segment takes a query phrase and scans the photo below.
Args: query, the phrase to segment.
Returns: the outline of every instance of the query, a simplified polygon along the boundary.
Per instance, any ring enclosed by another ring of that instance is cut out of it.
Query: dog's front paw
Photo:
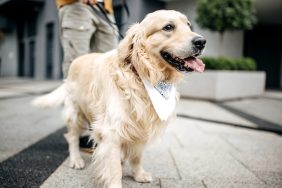
[[[77,159],[70,160],[70,165],[68,165],[72,168],[76,169],[80,169],[84,168],[85,164],[84,160],[81,158],[75,158]]]
[[[139,173],[134,175],[134,180],[141,183],[152,182],[153,180],[151,173],[146,172],[144,171],[145,172]]]

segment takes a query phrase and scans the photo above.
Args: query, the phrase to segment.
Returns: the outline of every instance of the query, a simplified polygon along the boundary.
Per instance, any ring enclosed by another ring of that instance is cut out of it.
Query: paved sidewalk
[[[130,169],[125,165],[123,182],[124,188],[147,187],[175,188],[204,187],[224,188],[231,187],[242,187],[255,188],[266,187],[281,188],[282,180],[282,164],[281,160],[282,152],[282,140],[280,136],[270,133],[259,132],[238,128],[229,127],[222,125],[178,118],[174,123],[170,125],[165,135],[155,144],[148,149],[143,158],[144,167],[154,175],[154,182],[149,184],[142,184],[134,182],[130,176]],[[68,159],[43,183],[42,187],[46,188],[51,187],[92,187],[91,181],[88,176],[91,174],[90,161],[90,155],[83,155],[87,163],[87,168],[80,171],[69,169],[68,164]]]
[[[42,94],[50,91],[58,86],[63,82],[59,80],[42,80],[44,81],[24,78],[0,78],[0,99],[7,98],[17,97],[38,94]]]
[[[124,166],[123,188],[188,188],[192,187],[201,188],[227,188],[231,187],[242,188],[262,188],[266,187],[277,188],[282,188],[282,136],[274,132],[279,132],[281,126],[282,103],[281,92],[268,92],[264,97],[246,99],[239,101],[231,101],[219,104],[206,101],[192,100],[181,100],[177,108],[178,118],[170,124],[165,134],[147,149],[143,159],[144,167],[154,175],[154,182],[145,184],[137,183],[130,177],[130,170],[127,164]],[[67,146],[62,134],[65,130],[60,114],[60,109],[51,109],[39,110],[29,105],[30,101],[38,94],[43,93],[58,86],[61,82],[36,81],[0,80],[0,184],[4,187],[41,187],[45,188],[54,187],[66,188],[73,187],[93,187],[90,177],[91,171],[90,165],[91,155],[83,153],[83,157],[86,161],[86,168],[82,170],[73,170],[68,167]],[[264,127],[270,127],[269,131],[261,131]]]

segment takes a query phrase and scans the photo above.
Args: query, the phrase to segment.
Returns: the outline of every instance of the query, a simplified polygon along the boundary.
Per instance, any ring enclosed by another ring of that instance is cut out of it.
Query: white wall
[[[219,101],[235,99],[246,97],[260,96],[264,93],[266,77],[265,72],[261,71],[216,71],[208,70],[203,74],[196,73],[186,74],[184,81],[180,84],[179,91],[182,97],[196,98],[201,99],[205,99],[215,101]]]
[[[193,30],[198,33],[204,36],[207,40],[206,48],[204,54],[205,55],[209,56],[213,56],[224,55],[234,57],[241,57],[243,54],[243,31],[231,32],[227,32],[225,33],[222,45],[220,49],[220,38],[218,33],[212,32],[208,30],[202,29],[198,26],[195,20],[196,18],[196,0],[183,0],[179,1],[175,1],[169,2],[166,4],[166,8],[169,9],[177,10],[185,14],[191,22],[193,26]],[[219,52],[221,48],[222,52]]]

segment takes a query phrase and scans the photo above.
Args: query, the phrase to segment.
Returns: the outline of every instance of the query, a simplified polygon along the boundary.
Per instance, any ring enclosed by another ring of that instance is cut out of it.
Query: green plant
[[[206,66],[206,69],[215,70],[245,70],[252,71],[256,70],[256,62],[251,58],[235,58],[217,57],[204,57],[200,59],[202,59]]]
[[[204,28],[220,33],[220,42],[222,45],[223,36],[225,31],[230,30],[230,31],[252,29],[253,25],[258,21],[255,14],[255,9],[253,0],[198,0],[197,9],[197,16],[196,20],[199,25]],[[220,53],[222,51],[220,48]]]

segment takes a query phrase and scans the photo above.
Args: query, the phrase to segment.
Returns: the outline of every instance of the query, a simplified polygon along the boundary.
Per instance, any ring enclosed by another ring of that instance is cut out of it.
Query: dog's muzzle
[[[205,66],[202,61],[198,58],[196,57],[200,54],[198,53],[196,54],[183,59],[173,55],[174,54],[168,53],[170,52],[161,51],[161,55],[166,62],[168,63],[177,70],[179,71],[186,72],[191,72],[195,71],[199,72],[203,72],[205,68]]]

